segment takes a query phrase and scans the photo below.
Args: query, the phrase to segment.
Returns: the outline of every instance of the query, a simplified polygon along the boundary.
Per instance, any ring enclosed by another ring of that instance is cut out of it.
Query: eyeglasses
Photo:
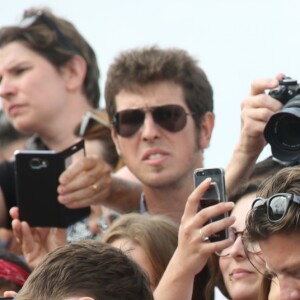
[[[266,211],[267,215],[269,221],[273,223],[277,222],[283,219],[287,212],[289,207],[292,202],[299,204],[300,204],[300,196],[294,194],[286,193],[277,193],[279,194],[275,194],[269,198],[266,199],[262,198],[256,198],[252,205],[252,208],[256,208],[261,207],[261,206],[266,207]]]
[[[261,250],[258,244],[259,243],[251,243],[247,238],[247,234],[244,230],[242,231],[238,231],[234,228],[233,227],[229,227],[228,230],[228,234],[230,239],[234,240],[234,243],[228,247],[224,249],[219,252],[216,252],[214,253],[221,257],[229,256],[231,253],[231,251],[232,247],[238,238],[240,235],[241,237],[241,238],[243,246],[248,253],[257,253],[261,252]]]
[[[111,136],[110,124],[105,120],[101,117],[101,113],[105,117],[105,113],[100,112],[96,113],[91,111],[88,111],[83,117],[81,122],[79,128],[76,133],[77,134],[82,137],[89,138],[107,138]]]
[[[151,112],[154,122],[161,127],[166,130],[172,132],[178,132],[182,130],[186,125],[187,121],[187,115],[191,115],[194,113],[187,113],[182,106],[178,105],[165,105],[163,106],[151,107],[143,109],[130,109],[121,111],[115,114],[113,118],[113,126],[115,127],[117,134],[123,137],[130,137],[134,135],[144,123],[145,117],[147,111]]]
[[[70,41],[62,32],[53,20],[46,15],[43,11],[40,11],[35,15],[27,17],[24,18],[19,25],[21,27],[28,27],[32,25],[40,22],[46,24],[56,35],[59,42],[74,53],[79,55],[79,51],[76,48]]]

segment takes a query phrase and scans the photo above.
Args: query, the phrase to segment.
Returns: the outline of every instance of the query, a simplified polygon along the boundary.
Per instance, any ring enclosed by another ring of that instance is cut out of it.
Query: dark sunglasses
[[[144,123],[146,112],[151,112],[154,122],[162,128],[168,131],[173,132],[178,132],[182,130],[186,125],[187,121],[187,115],[191,115],[194,113],[187,113],[182,106],[178,105],[165,105],[163,106],[151,107],[143,109],[130,109],[121,111],[115,114],[113,118],[113,125],[116,130],[117,134],[123,137],[130,137],[134,135]]]
[[[40,23],[46,24],[50,30],[51,30],[55,33],[57,38],[59,42],[74,53],[79,55],[79,51],[76,48],[70,41],[62,32],[53,20],[46,15],[43,11],[40,11],[35,15],[27,17],[24,18],[19,25],[19,26],[24,28],[27,27]]]
[[[260,197],[255,199],[252,205],[252,208],[257,208],[262,206],[266,207],[266,211],[267,215],[269,221],[274,223],[280,221],[286,214],[291,203],[293,202],[299,204],[300,204],[300,196],[294,194],[286,193],[277,193],[279,194],[275,194],[269,198],[265,199]]]

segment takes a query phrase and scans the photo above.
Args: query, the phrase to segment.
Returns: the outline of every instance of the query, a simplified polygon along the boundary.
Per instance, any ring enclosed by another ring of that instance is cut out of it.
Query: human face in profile
[[[300,299],[300,257],[299,253],[300,249],[300,234],[297,232],[293,233],[285,233],[275,234],[269,237],[265,240],[260,241],[259,244],[263,253],[266,262],[267,268],[270,272],[276,276],[279,283],[280,291],[280,299],[284,300],[291,299]]]
[[[66,87],[63,72],[58,71],[49,61],[20,42],[11,42],[0,49],[0,96],[2,100],[3,109],[16,129],[25,132],[30,132],[43,133],[48,126],[53,126],[53,118],[57,120],[64,110],[64,106],[67,102],[65,97]]]
[[[229,256],[220,257],[219,264],[227,290],[232,300],[249,300],[258,299],[259,289],[265,267],[264,261],[257,255],[249,254],[249,257],[259,270],[255,269],[249,260],[245,252],[241,237],[241,235],[238,235],[234,243],[229,250]],[[237,231],[244,231],[246,217],[248,212],[251,208],[252,203],[255,198],[255,193],[252,193],[241,198],[236,204],[230,215],[235,216],[236,220],[232,227]]]

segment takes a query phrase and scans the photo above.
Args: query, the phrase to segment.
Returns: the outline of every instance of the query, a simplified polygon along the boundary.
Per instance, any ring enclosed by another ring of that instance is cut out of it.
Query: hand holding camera
[[[273,157],[281,163],[287,165],[299,164],[300,160],[300,134],[299,136],[300,128],[300,86],[296,80],[289,77],[284,77],[279,83],[279,87],[270,91],[268,95],[280,101],[284,106],[282,110],[272,116],[266,125],[264,132],[265,140],[270,143]]]

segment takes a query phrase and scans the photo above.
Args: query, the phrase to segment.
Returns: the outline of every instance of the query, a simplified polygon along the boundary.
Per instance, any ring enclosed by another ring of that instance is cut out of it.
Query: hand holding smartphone
[[[200,200],[199,210],[217,204],[221,202],[227,201],[225,186],[225,182],[224,169],[220,168],[199,168],[194,171],[194,182],[196,187],[201,183],[207,178],[211,178],[211,183],[208,189],[204,194]],[[223,240],[228,238],[228,231],[227,229],[214,234],[208,238],[213,242]],[[225,213],[209,220],[209,223],[220,220],[228,216],[229,215]]]
[[[70,209],[59,203],[57,199],[58,195],[57,189],[59,184],[58,180],[60,175],[73,160],[75,155],[84,157],[84,140],[81,141],[62,151],[57,153],[51,151],[37,150],[33,151],[29,150],[17,151],[15,154],[15,170],[16,184],[17,204],[19,208],[20,220],[28,222],[30,226],[37,227],[54,227],[65,228],[74,223],[88,216],[90,212],[90,208]]]

